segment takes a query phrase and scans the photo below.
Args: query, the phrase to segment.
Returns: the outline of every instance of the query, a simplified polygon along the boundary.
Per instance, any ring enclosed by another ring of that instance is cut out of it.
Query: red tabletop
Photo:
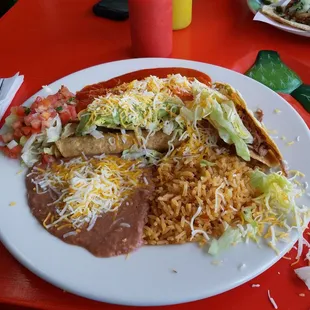
[[[115,60],[131,58],[129,27],[128,21],[122,22],[115,22],[96,17],[92,14],[92,6],[97,0],[20,0],[0,21],[0,77],[7,77],[19,72],[25,75],[25,81],[14,100],[12,105],[19,105],[45,85],[72,72],[94,65]],[[193,21],[190,27],[181,31],[174,32],[173,39],[174,44],[172,57],[207,62],[243,72],[252,65],[259,50],[270,49],[278,51],[284,61],[300,75],[304,82],[310,84],[310,39],[286,33],[265,24],[252,21],[253,16],[247,7],[246,0],[220,0],[214,1],[194,0],[193,13]],[[296,254],[294,250],[286,256],[290,259],[282,259],[270,269],[255,279],[233,290],[217,296],[193,303],[167,307],[167,309],[218,309],[255,310],[274,309],[266,295],[269,289],[280,310],[310,310],[310,294],[303,282],[296,278],[291,265]],[[20,265],[0,243],[0,308],[9,307],[26,306],[39,309],[121,309],[125,307],[99,303],[69,294],[45,282]],[[308,122],[310,117],[299,104],[288,99]],[[254,289],[251,284],[261,284]]]

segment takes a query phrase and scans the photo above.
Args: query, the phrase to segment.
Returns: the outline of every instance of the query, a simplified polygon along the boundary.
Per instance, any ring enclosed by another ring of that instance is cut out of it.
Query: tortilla
[[[255,139],[259,141],[266,149],[266,154],[262,155],[259,152],[260,145],[256,148],[250,148],[250,152],[251,158],[255,159],[269,167],[276,167],[280,166],[284,171],[283,163],[283,159],[280,151],[277,146],[263,127],[261,123],[256,119],[252,112],[248,110],[247,106],[241,94],[231,86],[229,84],[219,83],[215,83],[216,89],[223,94],[228,98],[233,101],[240,117],[242,120],[245,126],[253,136],[254,140],[253,144],[255,144]]]
[[[103,138],[97,139],[91,136],[74,136],[58,140],[55,144],[61,156],[66,157],[64,158],[79,156],[84,153],[86,155],[98,155],[103,153],[108,154],[120,154],[125,150],[130,149],[133,145],[138,144],[134,131],[128,131],[124,135],[116,133],[103,133]],[[147,148],[161,152],[168,151],[168,142],[172,139],[172,135],[167,135],[160,131],[149,137],[146,146]],[[178,146],[182,143],[176,139],[173,144],[174,146]],[[143,131],[144,138],[148,132]]]
[[[268,5],[264,5],[262,8],[262,13],[263,13],[274,20],[282,24],[290,26],[294,28],[295,28],[306,31],[310,31],[310,26],[296,22],[295,21],[286,19],[278,15],[275,11],[274,7]]]

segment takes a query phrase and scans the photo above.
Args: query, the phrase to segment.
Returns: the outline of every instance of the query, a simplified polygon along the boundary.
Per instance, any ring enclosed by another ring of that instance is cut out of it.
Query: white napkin
[[[10,105],[16,93],[22,84],[24,80],[24,76],[23,75],[19,75],[19,73],[17,73],[12,77],[8,78],[4,78],[4,79],[0,78],[0,121],[7,109]]]
[[[275,27],[283,30],[288,32],[303,36],[308,37],[310,37],[310,32],[298,29],[288,26],[282,24],[266,16],[260,12],[257,12],[253,20],[262,22],[267,23],[274,26]]]

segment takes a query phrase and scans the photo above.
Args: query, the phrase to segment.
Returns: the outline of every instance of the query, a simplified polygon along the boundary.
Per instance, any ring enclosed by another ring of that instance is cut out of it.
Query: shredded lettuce
[[[128,160],[145,159],[148,164],[156,164],[163,156],[163,154],[157,151],[149,149],[139,148],[135,145],[133,145],[130,149],[126,150],[124,150],[122,154],[122,158]]]
[[[24,146],[28,139],[26,136],[23,136],[21,137],[19,142],[21,146]]]
[[[209,248],[208,253],[214,256],[219,254],[222,251],[227,249],[233,245],[237,244],[237,243],[241,242],[242,238],[242,236],[239,230],[238,229],[234,229],[229,226],[225,231],[222,236],[218,239],[213,239]]]
[[[50,155],[54,155],[54,153],[53,146],[51,147],[44,147],[43,149],[43,153],[46,154]]]
[[[205,87],[194,89],[194,105],[191,107],[182,107],[180,113],[187,121],[196,125],[199,120],[206,119],[217,129],[220,136],[227,144],[234,144],[238,155],[246,161],[250,161],[250,153],[247,144],[253,143],[253,137],[244,125],[236,110],[234,103],[218,92],[210,88]]]
[[[66,138],[75,134],[75,127],[73,123],[69,123],[66,125],[65,126],[62,131],[61,136],[62,139]]]
[[[80,121],[78,125],[76,130],[76,134],[79,135],[86,134],[83,132],[86,132],[88,130],[89,126],[88,124],[90,119],[90,114],[86,112],[85,114],[85,112],[80,115],[79,113],[79,117]]]
[[[33,134],[26,142],[22,150],[22,154],[21,157],[25,164],[29,167],[31,167],[38,161],[39,157],[39,152],[38,150],[34,151],[36,149],[33,145],[35,144],[37,138],[37,134]]]
[[[218,131],[220,136],[226,143],[235,145],[237,154],[246,161],[250,161],[250,154],[249,150],[247,146],[247,142],[253,141],[253,137],[248,132],[248,135],[240,129],[244,126],[240,118],[234,117],[231,116],[235,113],[231,110],[231,115],[227,114],[223,107],[229,110],[231,105],[225,105],[225,103],[220,104],[215,100],[213,100],[212,108],[212,112],[210,114],[208,118],[209,120]],[[230,119],[227,118],[227,116],[230,116]],[[235,129],[238,128],[238,130]],[[239,133],[242,132],[242,134]]]
[[[200,161],[200,166],[202,167],[211,166],[209,167],[216,165],[215,163],[208,161],[203,159],[203,160]]]
[[[252,211],[254,207],[253,206],[251,207],[246,207],[242,209],[242,214],[245,221],[246,222],[252,225],[253,227],[254,228],[258,226],[257,222],[255,221],[254,220],[252,216]]]
[[[163,130],[167,134],[171,133],[175,128],[179,128],[181,124],[175,121],[175,119],[180,113],[180,108],[184,105],[182,101],[169,95],[165,95],[160,101],[156,101],[156,97],[153,93],[154,98],[139,94],[124,95],[124,94],[115,98],[112,95],[108,98],[100,98],[96,100],[83,112],[79,115],[80,122],[76,132],[83,135],[89,132],[89,128],[93,126],[102,126],[107,128],[116,129],[135,130],[136,128],[147,129],[151,131],[156,131]]]
[[[267,207],[281,208],[287,212],[291,211],[294,204],[291,197],[293,192],[293,186],[287,178],[278,173],[272,173],[268,175],[258,170],[254,170],[256,171],[252,172],[250,178],[252,187],[260,191],[264,197]]]
[[[56,142],[60,137],[62,131],[62,127],[61,120],[58,114],[57,115],[52,121],[50,127],[46,129],[47,143]]]

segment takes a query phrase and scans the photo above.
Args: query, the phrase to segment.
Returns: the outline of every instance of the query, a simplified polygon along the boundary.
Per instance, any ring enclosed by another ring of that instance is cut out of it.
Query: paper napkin
[[[13,77],[7,78],[0,78],[0,120],[1,120],[4,114],[10,105],[16,93],[22,84],[24,80],[24,76],[23,75],[19,75],[19,73],[16,73]]]

